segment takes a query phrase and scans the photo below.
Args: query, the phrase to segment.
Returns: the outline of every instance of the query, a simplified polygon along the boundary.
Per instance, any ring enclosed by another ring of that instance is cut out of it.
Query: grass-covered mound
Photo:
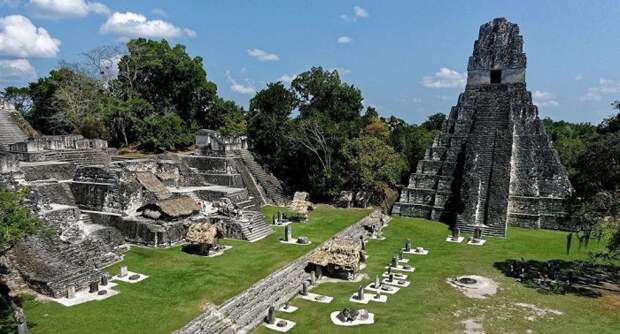
[[[492,238],[482,247],[444,242],[448,232],[445,225],[417,219],[395,217],[383,233],[388,238],[383,241],[369,241],[367,245],[369,260],[366,272],[371,278],[361,283],[327,283],[315,288],[314,292],[336,297],[331,304],[318,304],[294,298],[292,304],[301,308],[293,314],[280,313],[276,316],[298,322],[292,333],[459,333],[465,329],[464,321],[471,319],[479,320],[486,333],[538,333],[616,333],[620,327],[620,298],[606,293],[596,299],[575,294],[543,294],[533,288],[527,287],[504,275],[498,268],[508,259],[545,260],[553,259],[574,260],[587,256],[587,250],[573,248],[571,255],[566,255],[566,233],[550,231],[509,228],[507,239]],[[387,304],[370,302],[367,306],[347,301],[360,284],[367,285],[384,267],[403,244],[406,238],[413,239],[414,246],[422,246],[431,250],[428,256],[406,256],[417,269],[408,279],[413,283],[394,295],[389,295]],[[470,299],[446,283],[446,278],[466,274],[474,274],[491,278],[500,284],[496,295],[484,300]],[[329,314],[346,307],[365,308],[374,313],[376,323],[370,326],[352,327],[337,327],[330,322]],[[546,315],[538,315],[531,309],[531,305],[547,310]],[[269,333],[267,329],[260,327],[255,333]],[[562,315],[552,314],[549,310],[562,311]]]

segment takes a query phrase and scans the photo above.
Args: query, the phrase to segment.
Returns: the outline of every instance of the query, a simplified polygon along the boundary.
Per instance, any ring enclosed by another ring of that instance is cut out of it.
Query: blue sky
[[[361,88],[366,104],[376,106],[382,115],[395,115],[411,122],[417,122],[436,112],[448,113],[463,88],[463,77],[479,26],[495,17],[502,16],[520,25],[528,58],[527,82],[542,115],[572,121],[598,122],[612,113],[609,102],[620,97],[620,1],[291,1],[234,1],[166,1],[0,0],[0,86],[20,84],[45,74],[61,60],[78,61],[80,53],[102,45],[118,43],[131,37],[142,36],[158,39],[165,36],[171,42],[185,44],[190,55],[202,57],[210,80],[217,84],[220,95],[246,106],[254,91],[262,89],[268,82],[291,77],[314,66],[338,69],[344,80]]]

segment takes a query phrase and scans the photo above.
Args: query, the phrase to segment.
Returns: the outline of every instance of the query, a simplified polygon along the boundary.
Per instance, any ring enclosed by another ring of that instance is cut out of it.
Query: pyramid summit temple
[[[532,102],[531,93],[525,88],[526,56],[523,50],[523,38],[519,33],[519,26],[502,18],[497,18],[480,26],[479,36],[468,64],[467,86],[443,124],[442,129],[410,178],[408,186],[401,191],[400,198],[393,208],[393,213],[442,221],[463,231],[471,231],[479,227],[487,235],[506,236],[507,226],[559,229],[566,218],[565,201],[573,191],[566,173],[538,115],[538,109]]]

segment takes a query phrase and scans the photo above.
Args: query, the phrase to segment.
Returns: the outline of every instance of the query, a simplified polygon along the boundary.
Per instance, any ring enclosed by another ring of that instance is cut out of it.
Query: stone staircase
[[[279,180],[272,175],[267,173],[256,161],[250,151],[246,150],[241,150],[240,153],[242,160],[264,192],[265,196],[275,204],[281,206],[288,204],[289,200],[283,193],[283,189]]]
[[[2,104],[0,104],[0,147],[18,142],[26,141],[28,138],[27,134],[20,128],[12,117],[9,110],[2,107]]]
[[[250,211],[245,211],[243,216],[249,218],[249,222],[243,223],[241,224],[242,232],[247,241],[254,242],[260,240],[274,232],[270,225],[265,222],[263,217],[260,212]]]

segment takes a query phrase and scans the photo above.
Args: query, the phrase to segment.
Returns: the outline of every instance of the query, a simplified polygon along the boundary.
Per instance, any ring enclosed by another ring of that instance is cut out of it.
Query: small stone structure
[[[301,214],[305,214],[310,210],[313,208],[313,204],[309,201],[309,194],[306,192],[295,192],[293,199],[289,206],[289,208],[293,211]]]
[[[309,259],[309,269],[320,272],[326,276],[341,279],[352,280],[356,278],[360,271],[366,255],[359,241],[349,238],[335,238],[328,241],[316,251]]]
[[[526,57],[523,51],[523,39],[519,32],[519,27],[503,18],[497,18],[481,26],[478,39],[474,44],[473,54],[469,59],[467,85],[443,125],[440,133],[417,166],[416,172],[411,175],[408,187],[402,189],[399,200],[393,207],[392,213],[443,221],[468,233],[479,227],[488,235],[505,236],[507,226],[559,229],[567,216],[564,204],[572,189],[566,173],[538,115],[538,109],[532,102],[531,93],[527,91],[525,81]]]

